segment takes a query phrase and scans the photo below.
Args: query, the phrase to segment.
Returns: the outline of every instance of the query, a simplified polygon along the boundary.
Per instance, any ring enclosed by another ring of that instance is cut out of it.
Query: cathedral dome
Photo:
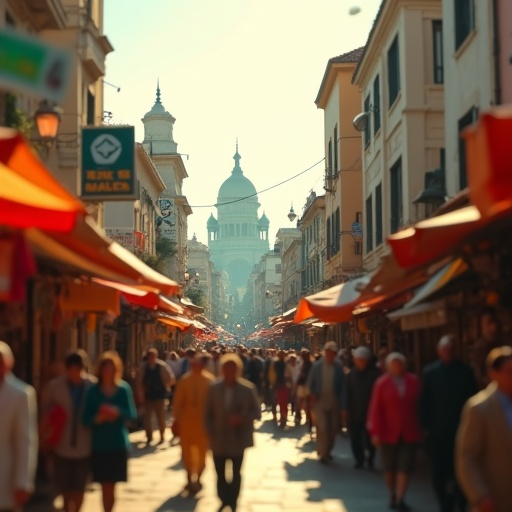
[[[222,199],[236,199],[248,197],[254,197],[254,201],[257,201],[257,192],[255,187],[249,179],[245,177],[240,166],[240,161],[241,157],[238,152],[238,146],[236,153],[233,157],[235,161],[235,166],[230,177],[224,181],[219,190],[218,195],[218,201],[220,204]]]

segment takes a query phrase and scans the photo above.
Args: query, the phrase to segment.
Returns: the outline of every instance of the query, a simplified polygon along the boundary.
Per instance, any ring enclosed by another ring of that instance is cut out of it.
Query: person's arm
[[[255,421],[261,419],[261,406],[259,398],[257,392],[256,388],[253,384],[250,389],[251,389],[251,398],[249,407],[248,412],[248,419],[251,424]]]
[[[95,395],[95,390],[96,386],[94,385],[87,390],[84,400],[84,405],[82,415],[82,423],[86,426],[91,427],[95,424],[99,409],[99,403],[97,403]]]
[[[168,363],[163,362],[160,366],[160,370],[162,373],[164,384],[166,388],[167,389],[168,389],[176,383],[176,379],[174,374],[172,370],[167,364]]]
[[[37,403],[34,389],[28,386],[24,391],[24,396],[22,396],[17,404],[16,417],[16,427],[13,432],[14,456],[14,487],[16,506],[23,506],[28,499],[29,494],[33,492],[37,462],[38,448],[37,421]]]
[[[210,385],[207,395],[206,400],[205,414],[204,421],[205,428],[210,437],[212,436],[214,431],[215,417],[215,409],[213,401],[214,401],[214,389],[212,385]]]
[[[463,413],[456,440],[455,460],[457,479],[464,493],[473,507],[478,507],[479,503],[488,498],[491,498],[489,489],[483,476],[481,471],[482,465],[482,457],[485,450],[485,421],[487,421],[483,412],[470,404],[466,404]]]
[[[139,403],[142,403],[144,400],[144,375],[146,366],[144,362],[139,368],[136,374],[135,384],[134,389],[135,395]]]
[[[174,422],[176,423],[181,419],[182,412],[186,397],[185,381],[181,379],[177,384],[174,392],[173,403],[173,410]]]
[[[382,418],[382,387],[381,382],[377,382],[373,389],[369,407],[367,417],[367,429],[371,435],[375,445],[379,445],[381,440]]]
[[[132,391],[127,383],[120,383],[121,390],[119,403],[117,405],[121,418],[126,421],[129,421],[137,419],[137,412]]]

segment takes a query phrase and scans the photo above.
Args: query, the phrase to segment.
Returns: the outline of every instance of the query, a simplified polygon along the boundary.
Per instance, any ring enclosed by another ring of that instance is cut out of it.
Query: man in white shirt
[[[0,341],[0,476],[0,512],[14,512],[25,505],[34,489],[35,472],[37,463],[37,411],[35,389],[13,376],[11,372],[14,365],[14,356],[9,346],[4,341]]]

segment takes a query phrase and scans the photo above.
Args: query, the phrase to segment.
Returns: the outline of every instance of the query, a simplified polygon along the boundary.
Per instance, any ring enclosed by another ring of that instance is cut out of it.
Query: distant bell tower
[[[151,110],[145,114],[142,120],[144,127],[144,137],[143,144],[147,151],[151,155],[164,155],[177,154],[177,144],[173,138],[173,128],[176,120],[164,107],[161,101],[161,94],[158,80],[156,92],[156,100]]]

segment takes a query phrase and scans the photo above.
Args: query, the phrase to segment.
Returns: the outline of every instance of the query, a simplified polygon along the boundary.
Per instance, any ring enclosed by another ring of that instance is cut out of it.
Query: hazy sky
[[[363,45],[381,0],[221,0],[105,0],[105,32],[116,50],[108,56],[106,80],[122,88],[120,93],[105,85],[105,110],[113,112],[112,123],[127,123],[135,125],[137,141],[143,141],[143,127],[140,120],[154,103],[157,77],[160,81],[163,105],[177,119],[173,134],[180,152],[191,155],[185,162],[189,177],[184,184],[184,193],[192,206],[215,204],[220,184],[231,174],[237,136],[244,174],[261,190],[302,171],[323,158],[323,111],[317,109],[314,103],[328,59]],[[259,195],[260,215],[264,210],[271,221],[271,244],[279,227],[293,227],[287,218],[291,202],[299,215],[311,189],[323,194],[324,162],[311,171],[287,184]],[[195,231],[200,241],[207,242],[206,221],[214,208],[195,208],[189,219],[189,239]],[[349,8],[359,4],[363,10],[355,16],[349,16]]]

